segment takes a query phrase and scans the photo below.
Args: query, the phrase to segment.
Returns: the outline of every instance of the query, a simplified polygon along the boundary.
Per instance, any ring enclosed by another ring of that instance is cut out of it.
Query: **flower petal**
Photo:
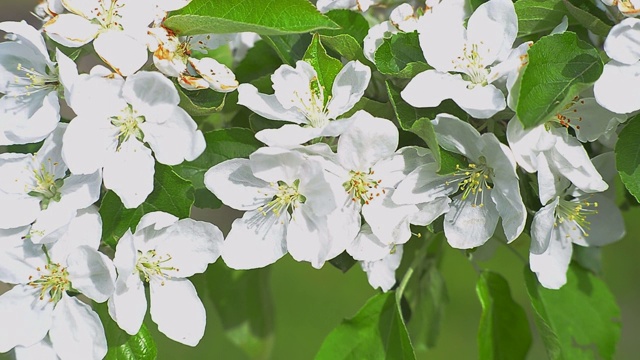
[[[407,85],[401,93],[401,98],[414,107],[422,108],[423,107],[437,107],[444,99],[451,99],[458,93],[466,90],[466,83],[460,76],[434,70],[427,70],[415,76]]]
[[[144,202],[153,189],[153,180],[155,161],[151,154],[151,151],[136,139],[131,139],[121,144],[120,150],[110,154],[105,163],[103,175],[104,183],[105,187],[114,191],[120,198],[126,208],[135,208]]]
[[[444,227],[445,235],[449,244],[454,248],[463,249],[471,249],[483,245],[493,235],[499,219],[498,212],[492,200],[484,201],[483,206],[474,206],[472,199],[462,200],[460,194],[452,200],[450,211],[445,215],[444,222]]]
[[[556,197],[553,201],[542,208],[535,214],[531,227],[531,239],[530,252],[533,254],[542,254],[547,250],[553,234],[554,228],[556,225],[555,212],[559,202],[559,197]]]
[[[118,130],[113,126],[107,118],[93,118],[89,116],[79,115],[68,126],[63,138],[63,142],[62,155],[65,163],[73,174],[90,174],[94,173],[106,163],[110,152],[115,150]]]
[[[476,44],[481,48],[483,58],[482,60],[485,65],[491,65],[496,59],[505,58],[511,50],[517,35],[518,29],[518,21],[512,0],[490,0],[477,8],[468,20],[467,29],[467,40],[469,43]]]
[[[123,31],[115,30],[109,30],[104,32],[99,33],[93,44],[95,50],[102,60],[106,62],[111,67],[119,74],[123,76],[127,76],[132,74],[139,70],[147,61],[149,56],[146,45],[138,40],[133,38]],[[127,49],[127,51],[121,51],[121,49]]]
[[[627,65],[613,60],[606,64],[600,77],[594,84],[594,94],[597,102],[606,109],[619,114],[629,113],[640,109],[640,93],[628,90],[635,88],[640,81],[640,61],[632,65]]]
[[[604,45],[604,49],[609,57],[623,64],[632,65],[640,60],[640,52],[638,49],[638,38],[640,35],[640,20],[635,18],[626,18],[612,28],[606,38]]]
[[[238,210],[251,210],[255,209],[269,201],[273,195],[262,191],[269,188],[269,183],[254,176],[249,165],[249,160],[237,158],[225,161],[210,168],[205,174],[204,180],[205,186],[221,200],[226,205]]]
[[[16,285],[12,289],[0,296],[0,316],[3,320],[0,324],[0,352],[4,353],[10,350],[17,345],[30,346],[40,341],[45,337],[51,326],[52,322],[52,315],[54,304],[47,299],[39,300],[39,290],[27,285]]]
[[[489,118],[498,112],[506,108],[506,103],[504,94],[492,84],[486,85],[477,85],[471,88],[465,87],[454,93],[452,99],[466,112],[474,118],[483,119]]]
[[[550,289],[558,289],[566,283],[566,274],[571,259],[572,251],[572,246],[571,242],[564,238],[558,230],[552,232],[552,236],[550,240],[549,245],[544,253],[538,255],[531,253],[529,257],[530,265],[531,270],[536,273],[538,280],[543,287]]]
[[[340,163],[347,169],[359,171],[367,171],[378,161],[393,154],[397,149],[399,138],[398,128],[390,120],[374,117],[364,111],[359,111],[352,117],[353,121],[352,124],[340,137],[338,141],[338,148],[337,153]]]
[[[395,272],[399,266],[402,258],[403,250],[402,244],[395,247],[395,251],[383,258],[383,259],[371,262],[362,262],[361,266],[367,274],[367,277],[370,284],[374,289],[379,287],[383,291],[385,292],[391,289],[396,282],[395,276]]]
[[[327,105],[327,109],[329,118],[334,119],[352,109],[355,104],[361,99],[369,83],[371,76],[371,71],[369,67],[356,60],[347,63],[340,71],[335,78],[332,88],[332,95]]]
[[[80,246],[70,254],[67,260],[67,269],[69,273],[69,277],[75,289],[79,290],[82,294],[99,303],[106,302],[115,290],[116,270],[111,260],[103,254],[92,248],[87,246]]]
[[[100,360],[107,354],[107,343],[105,333],[101,321],[96,313],[92,310],[90,306],[81,302],[76,298],[63,295],[62,299],[57,303],[53,313],[53,319],[51,328],[49,335],[53,346],[57,354],[63,359],[71,359],[75,358],[93,360],[91,359]]]
[[[243,105],[262,117],[273,120],[287,121],[302,124],[308,123],[306,117],[296,109],[285,109],[275,95],[270,95],[259,93],[257,88],[250,84],[240,84],[238,88],[238,105]]]
[[[100,25],[92,23],[91,21],[75,14],[59,14],[43,25],[43,29],[52,40],[64,46],[74,48],[82,46],[92,41],[98,34],[100,29]]]
[[[172,117],[174,110],[180,101],[178,93],[171,81],[159,72],[140,71],[128,77],[127,78],[122,88],[122,96],[132,106],[134,110],[145,116],[145,121],[156,123],[163,123]]]
[[[160,163],[168,165],[176,165],[181,163],[186,160],[191,162],[198,157],[204,151],[206,144],[204,137],[201,131],[197,129],[195,121],[182,108],[174,107],[168,120],[161,124],[157,124],[152,122],[145,122],[139,125],[144,134],[144,141],[148,143],[153,150],[156,160]]]

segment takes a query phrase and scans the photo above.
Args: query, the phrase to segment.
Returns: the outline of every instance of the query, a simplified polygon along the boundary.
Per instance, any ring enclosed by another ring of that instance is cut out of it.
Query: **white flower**
[[[216,261],[223,238],[221,231],[213,224],[187,219],[178,220],[175,216],[162,212],[153,212],[144,215],[140,220],[133,235],[129,229],[117,244],[114,262],[118,272],[115,291],[108,303],[109,313],[122,329],[133,336],[139,331],[146,313],[147,305],[144,283],[148,283],[150,290],[150,312],[152,320],[158,325],[158,329],[168,337],[183,344],[194,346],[199,342],[204,333],[206,318],[205,309],[192,283],[186,278],[205,271],[208,265]]]
[[[256,138],[269,146],[292,147],[321,136],[337,136],[348,127],[349,121],[343,119],[335,121],[336,118],[350,110],[362,97],[371,77],[371,73],[368,67],[357,61],[348,62],[337,75],[334,81],[330,95],[326,96],[325,91],[319,82],[316,71],[308,62],[298,61],[295,68],[288,65],[283,65],[270,77],[273,83],[274,95],[259,94],[256,87],[250,84],[241,84],[238,89],[238,103],[247,107],[259,115],[268,119],[292,122],[297,124],[287,124],[278,129],[268,129],[260,131],[256,134]]]
[[[151,1],[127,0],[62,0],[62,4],[71,13],[59,14],[44,24],[43,29],[51,39],[64,46],[71,47],[79,47],[93,41],[93,46],[97,54],[118,73],[124,76],[132,74],[141,68],[148,59],[148,53],[146,47],[147,26],[154,20],[155,12],[155,3]]]
[[[71,98],[71,105],[78,116],[71,121],[63,139],[62,155],[72,174],[90,174],[103,167],[104,186],[119,195],[126,208],[138,207],[153,189],[154,159],[163,164],[174,165],[197,158],[204,150],[206,144],[203,135],[193,120],[182,108],[178,107],[179,96],[171,81],[158,72],[138,72],[125,80],[117,75],[104,72],[105,68],[94,68],[92,74],[76,82]]]
[[[404,3],[395,8],[391,13],[388,21],[381,22],[380,24],[375,25],[370,28],[367,35],[364,39],[363,49],[365,57],[375,63],[374,56],[375,52],[384,41],[384,39],[401,31],[406,32],[411,32],[417,30],[418,22],[418,18],[414,13],[414,9],[410,4]],[[427,13],[431,13],[432,9],[430,7]]]
[[[40,0],[40,3],[35,6],[34,13],[35,15],[44,22],[46,22],[57,15],[66,11],[63,5],[61,0]]]
[[[507,137],[517,163],[526,171],[532,173],[537,171],[540,201],[544,204],[565,188],[557,179],[557,174],[571,181],[578,188],[584,192],[600,192],[606,190],[608,186],[597,171],[582,144],[574,137],[570,135],[565,127],[549,123],[525,130],[519,120],[514,117],[507,126]],[[598,121],[608,123],[608,119],[601,117]]]
[[[356,10],[364,12],[368,10],[370,6],[374,4],[374,0],[318,0],[316,4],[317,9],[322,13],[330,12],[328,11],[338,9],[343,9]]]
[[[379,260],[371,261],[360,261],[360,265],[367,275],[368,281],[374,289],[379,288],[384,292],[389,290],[396,284],[395,273],[401,262],[403,251],[403,245],[396,245]],[[370,241],[375,241],[375,236],[370,230],[363,226],[362,234],[361,236],[371,237]]]
[[[611,6],[616,6],[619,11],[626,16],[636,16],[640,14],[640,0],[601,0],[604,5]]]
[[[56,353],[51,342],[47,336],[43,340],[33,345],[27,347],[21,346],[15,346],[14,351],[15,360],[28,360],[32,359],[45,360],[58,360],[60,359]]]
[[[64,237],[54,244],[43,246],[32,244],[22,239],[28,228],[11,236],[3,236],[0,249],[0,281],[16,284],[11,290],[0,296],[0,315],[3,320],[0,324],[0,352],[5,352],[16,346],[28,347],[42,341],[48,335],[54,350],[61,359],[102,359],[107,351],[107,344],[102,324],[98,316],[88,305],[69,295],[68,292],[80,293],[97,302],[106,302],[114,289],[115,269],[109,259],[97,251],[102,231],[100,218],[95,208],[88,208],[78,213]]]
[[[627,18],[612,28],[605,41],[604,48],[611,61],[604,65],[603,73],[594,85],[594,94],[597,102],[606,109],[621,114],[629,113],[640,109],[640,93],[632,90],[640,86],[640,49],[636,41],[640,35],[640,19]]]
[[[229,36],[199,35],[180,38],[161,26],[148,31],[156,39],[149,44],[149,49],[153,54],[153,60],[158,70],[168,76],[177,77],[180,85],[186,89],[191,90],[210,88],[220,92],[231,92],[237,88],[238,84],[233,73],[229,68],[212,58],[197,59],[190,56],[194,50],[205,54],[210,49],[214,49],[229,41]]]
[[[60,118],[59,113],[60,107],[58,98],[63,92],[63,82],[66,91],[71,85],[77,72],[74,63],[57,49],[56,55],[58,63],[51,61],[41,34],[34,28],[23,22],[1,22],[0,29],[9,33],[8,38],[15,40],[0,43],[0,93],[6,94],[0,99],[0,145],[19,144],[38,142],[42,140],[54,130]]]
[[[463,155],[468,159],[469,163],[466,168],[460,168],[452,174],[444,176],[436,174],[434,164],[422,165],[412,172],[398,185],[393,200],[399,203],[427,203],[444,196],[454,195],[451,208],[444,218],[444,232],[451,247],[464,249],[477,247],[485,243],[493,234],[500,218],[508,242],[515,240],[523,231],[526,218],[526,210],[521,197],[513,156],[508,147],[500,143],[493,133],[480,134],[469,124],[449,114],[439,114],[432,122],[440,145],[446,150]]]
[[[100,194],[101,174],[98,170],[92,174],[67,176],[67,167],[61,157],[62,137],[67,125],[59,124],[57,129],[47,138],[39,151],[35,155],[6,153],[0,155],[0,201],[7,210],[0,219],[0,228],[13,228],[32,224],[29,234],[30,240],[35,243],[48,243],[52,242],[65,233],[69,223],[75,217],[77,210],[85,208],[97,201]]]
[[[337,207],[331,186],[326,180],[319,161],[304,156],[298,152],[278,148],[266,147],[259,149],[251,155],[249,159],[234,159],[223,162],[209,169],[205,175],[205,185],[225,204],[238,210],[246,211],[242,217],[235,220],[223,246],[222,257],[227,265],[235,269],[244,269],[264,267],[276,261],[289,251],[297,261],[310,261],[314,267],[319,268],[328,260],[338,255],[346,247],[346,241],[339,241],[343,236],[343,220],[339,213],[333,213]]]
[[[572,255],[572,244],[583,246],[602,246],[617,241],[625,235],[624,223],[621,213],[613,201],[603,194],[587,194],[564,182],[565,188],[561,191],[547,204],[537,212],[533,219],[531,235],[530,264],[531,270],[536,273],[539,282],[546,288],[557,289],[566,283],[566,274]],[[616,175],[614,154],[610,152],[597,156],[593,160],[600,170],[611,175],[610,180]]]
[[[492,82],[517,70],[521,64],[518,60],[524,49],[511,49],[518,31],[517,18],[512,1],[508,0],[491,0],[479,6],[469,19],[465,29],[460,12],[446,11],[420,23],[419,29],[420,43],[426,60],[434,69],[423,72],[414,77],[401,94],[404,100],[415,107],[436,107],[445,99],[452,99],[464,110],[475,118],[489,118],[506,107],[505,96]],[[510,56],[512,52],[516,52],[519,56]]]

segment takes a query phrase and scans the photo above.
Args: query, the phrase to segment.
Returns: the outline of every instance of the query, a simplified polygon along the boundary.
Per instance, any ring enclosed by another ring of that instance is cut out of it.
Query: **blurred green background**
[[[356,265],[344,275],[330,264],[317,271],[306,263],[297,263],[288,256],[271,266],[270,289],[273,297],[275,334],[271,359],[312,359],[327,334],[345,318],[353,316],[369,297],[376,293],[368,284],[365,274]],[[477,330],[481,308],[475,292],[477,273],[462,252],[449,248],[445,252],[442,269],[448,288],[450,300],[437,346],[433,350],[418,353],[418,359],[477,359]],[[638,338],[640,334],[640,288],[638,281],[640,274],[640,244],[637,240],[640,232],[640,208],[635,208],[625,213],[628,234],[625,239],[603,249],[604,279],[615,296],[621,309],[622,334],[615,359],[630,360],[638,359]],[[208,320],[205,336],[197,347],[192,348],[173,342],[157,331],[153,322],[146,321],[158,345],[159,360],[180,359],[212,359],[243,360],[248,358],[225,337],[220,321],[208,296],[202,295],[207,311]],[[533,321],[523,278],[523,261],[504,247],[499,247],[491,261],[479,265],[498,272],[508,279],[515,300],[527,309],[531,325]],[[38,1],[32,0],[16,1],[0,0],[0,21],[23,19],[36,26],[39,21],[29,13]],[[207,219],[217,224],[224,232],[228,231],[231,218],[236,215],[227,211],[197,213],[198,218]],[[528,359],[546,359],[539,335],[534,331],[534,341]],[[519,239],[512,246],[526,258],[529,244],[526,239]],[[223,286],[209,284],[209,296],[226,291]],[[201,276],[193,279],[196,284],[201,284],[206,280]],[[0,359],[7,359],[7,355],[0,354]]]

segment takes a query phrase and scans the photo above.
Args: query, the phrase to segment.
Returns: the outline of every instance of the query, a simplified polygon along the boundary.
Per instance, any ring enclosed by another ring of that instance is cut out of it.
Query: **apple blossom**
[[[363,12],[368,10],[370,6],[374,5],[374,0],[317,0],[316,6],[320,12],[325,13],[335,9],[345,9],[362,11]]]
[[[206,318],[205,310],[193,284],[186,278],[198,273],[204,272],[209,264],[215,262],[219,255],[223,237],[221,231],[214,225],[189,219],[178,220],[175,216],[164,212],[153,212],[144,215],[140,220],[133,234],[129,229],[118,243],[114,260],[118,273],[115,290],[108,302],[109,313],[122,329],[133,336],[139,331],[146,313],[147,305],[144,283],[148,283],[150,290],[150,311],[152,320],[158,325],[158,330],[174,340],[190,346],[196,346],[204,334]]]
[[[337,75],[333,83],[332,92],[325,101],[325,91],[319,82],[316,70],[308,63],[304,61],[298,61],[295,68],[288,65],[281,65],[271,77],[275,94],[271,95],[258,93],[257,88],[250,84],[241,84],[238,89],[238,103],[247,107],[259,115],[268,119],[292,122],[297,124],[287,124],[278,129],[267,129],[259,131],[256,135],[257,139],[270,146],[291,147],[301,144],[318,137],[329,136],[337,136],[349,126],[350,122],[344,119],[336,120],[336,118],[350,110],[362,97],[371,77],[371,71],[368,67],[357,61],[349,61]]]

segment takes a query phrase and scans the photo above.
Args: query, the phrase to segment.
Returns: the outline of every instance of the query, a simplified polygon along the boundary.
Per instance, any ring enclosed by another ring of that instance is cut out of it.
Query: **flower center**
[[[290,186],[283,181],[278,181],[277,184],[271,184],[278,190],[271,200],[264,206],[257,208],[263,214],[261,215],[266,216],[270,213],[275,214],[278,218],[282,213],[287,213],[291,214],[295,208],[306,201],[306,197],[298,192],[300,180],[296,179]]]
[[[349,173],[350,179],[343,184],[343,187],[350,196],[353,202],[358,202],[363,205],[368,203],[375,198],[386,191],[383,189],[377,190],[382,180],[376,180],[371,177],[375,172],[370,168],[369,171],[365,173],[365,172],[351,170]]]
[[[141,141],[143,140],[143,134],[139,126],[139,125],[145,121],[144,116],[138,115],[131,105],[129,105],[121,111],[121,115],[115,116],[111,118],[111,123],[115,126],[119,128],[119,133],[117,137],[118,141],[117,150],[119,150],[121,145],[125,142],[132,136]]]
[[[583,119],[579,112],[579,107],[585,104],[585,101],[576,96],[558,113],[550,120],[567,128],[572,127],[578,130],[580,129],[580,123]]]
[[[38,168],[33,169],[33,174],[35,181],[35,186],[26,185],[25,191],[32,196],[41,198],[41,209],[43,210],[47,209],[50,202],[53,201],[60,201],[61,197],[60,188],[62,187],[64,180],[62,179],[56,179],[55,174],[55,168],[60,163],[53,161],[50,157],[40,164]]]
[[[485,158],[481,155],[479,164],[470,163],[465,169],[456,164],[456,171],[451,175],[452,179],[445,182],[447,186],[457,182],[459,190],[463,193],[461,198],[463,201],[472,196],[473,200],[472,206],[474,207],[479,206],[480,207],[484,206],[484,193],[492,189],[492,181],[493,169],[487,166],[485,162]]]
[[[454,67],[464,74],[463,78],[472,83],[466,86],[471,89],[478,85],[484,86],[488,84],[487,78],[489,73],[482,60],[482,58],[478,50],[478,44],[473,44],[469,47],[466,43],[463,49],[463,55],[457,58],[457,62],[454,60]]]
[[[150,250],[144,253],[138,250],[138,257],[135,268],[138,272],[142,280],[149,282],[153,278],[159,278],[161,281],[161,285],[165,286],[164,279],[170,279],[169,275],[165,274],[165,271],[179,271],[179,269],[174,267],[166,266],[166,263],[172,259],[171,254],[160,255],[159,257],[155,250]]]
[[[102,27],[104,29],[114,28],[122,30],[122,25],[118,21],[122,18],[118,11],[126,4],[118,4],[118,0],[101,0],[99,7],[94,8],[91,12],[94,17],[97,21]],[[109,6],[105,6],[105,2],[109,2]]]
[[[302,112],[309,122],[310,127],[321,128],[327,125],[329,121],[328,111],[325,104],[325,100],[324,89],[320,83],[318,78],[314,77],[309,84],[309,91],[301,94],[295,90],[294,94],[301,106],[296,107]]]
[[[585,200],[573,199],[568,200],[560,199],[558,205],[555,210],[555,216],[556,220],[553,226],[557,226],[565,222],[571,222],[573,226],[572,230],[579,229],[583,235],[583,236],[588,237],[588,232],[590,229],[590,223],[587,219],[588,216],[599,212],[595,209],[599,206],[597,202],[589,202]]]
[[[30,282],[27,284],[35,288],[40,288],[40,294],[39,299],[44,300],[47,296],[50,302],[57,303],[62,297],[65,292],[72,289],[70,280],[68,278],[69,275],[67,269],[59,264],[50,263],[44,266],[44,271],[40,267],[36,268],[38,273],[37,277],[34,281],[34,276],[29,277]]]
[[[51,74],[42,73],[32,68],[26,69],[22,64],[18,64],[17,67],[18,72],[23,74],[22,76],[16,75],[14,83],[25,90],[17,91],[11,95],[18,96],[29,96],[40,91],[56,91],[60,85],[59,78],[58,79],[57,69]]]

